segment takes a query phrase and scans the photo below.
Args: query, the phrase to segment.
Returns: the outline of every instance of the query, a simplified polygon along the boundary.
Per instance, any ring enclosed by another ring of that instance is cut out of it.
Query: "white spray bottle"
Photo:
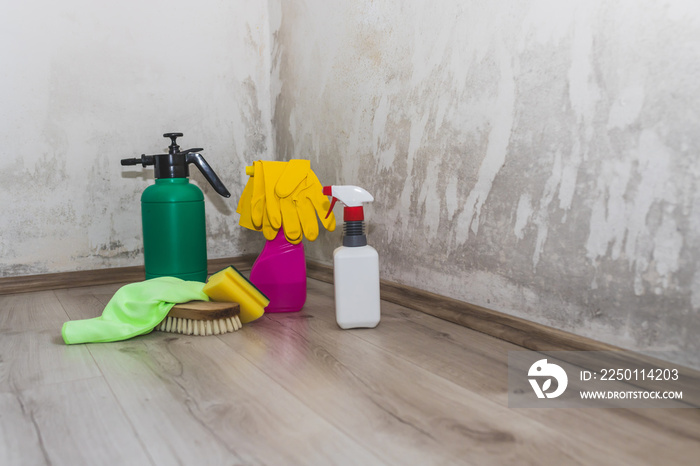
[[[373,196],[362,188],[355,186],[327,186],[322,189],[324,194],[333,198],[328,214],[332,211],[336,201],[340,200],[344,205],[344,226],[343,245],[335,249],[333,254],[336,313],[337,324],[343,329],[358,328],[375,328],[380,320],[380,296],[378,254],[374,248],[368,245],[364,229],[364,218],[363,203],[374,201]]]

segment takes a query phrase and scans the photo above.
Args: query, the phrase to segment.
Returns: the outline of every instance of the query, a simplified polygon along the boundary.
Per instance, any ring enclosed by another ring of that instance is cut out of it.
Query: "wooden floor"
[[[391,303],[382,303],[382,323],[375,329],[340,331],[334,320],[332,285],[310,279],[307,303],[301,314],[267,315],[237,332],[217,337],[185,337],[157,332],[125,342],[67,346],[60,340],[60,326],[67,320],[98,316],[119,285],[107,285],[0,296],[0,465],[51,465],[290,464],[430,465],[439,464],[697,464],[700,453],[700,410],[542,409],[511,409],[507,407],[507,352],[520,347]]]

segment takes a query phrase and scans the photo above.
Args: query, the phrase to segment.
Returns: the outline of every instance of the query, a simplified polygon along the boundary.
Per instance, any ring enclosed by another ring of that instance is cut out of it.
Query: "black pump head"
[[[180,151],[180,147],[177,143],[177,138],[183,136],[183,133],[166,133],[162,136],[172,139],[167,154],[147,155],[143,154],[140,159],[136,158],[121,160],[121,165],[124,166],[141,164],[145,167],[151,165],[155,165],[154,170],[155,179],[166,178],[189,178],[189,164],[194,163],[207,180],[218,193],[226,198],[230,197],[230,194],[216,174],[199,152],[203,151],[203,148],[194,148]]]
[[[169,147],[169,151],[171,152],[175,151],[175,152],[179,150],[179,145],[177,145],[177,138],[183,136],[183,133],[164,133],[163,137],[172,139],[171,140],[171,144]]]

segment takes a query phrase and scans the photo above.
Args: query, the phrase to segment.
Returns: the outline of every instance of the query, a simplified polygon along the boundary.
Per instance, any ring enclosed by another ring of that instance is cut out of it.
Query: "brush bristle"
[[[203,336],[224,334],[239,330],[242,326],[241,321],[237,315],[232,317],[212,320],[196,320],[170,317],[166,317],[155,329],[160,331],[188,335],[199,335]]]

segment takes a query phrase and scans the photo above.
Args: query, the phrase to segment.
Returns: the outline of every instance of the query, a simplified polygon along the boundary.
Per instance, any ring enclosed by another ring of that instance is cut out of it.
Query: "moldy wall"
[[[672,351],[676,360],[700,367],[700,162],[700,7],[690,1],[460,1],[454,0],[401,2],[360,0],[339,2],[283,0],[271,3],[273,130],[278,158],[309,158],[323,184],[359,184],[374,194],[376,201],[367,210],[370,243],[379,250],[382,278],[425,289],[631,349]],[[307,248],[309,257],[330,264],[333,248],[340,243],[340,228],[333,234],[325,234]]]
[[[257,236],[238,227],[234,215],[238,194],[246,181],[244,166],[252,160],[272,157],[269,72],[270,58],[267,5],[256,2],[202,0],[99,2],[68,0],[59,2],[41,1],[7,2],[0,17],[1,64],[0,167],[0,277],[143,264],[139,196],[152,181],[153,168],[121,167],[119,159],[162,152],[169,142],[161,134],[174,131],[183,132],[182,147],[205,147],[203,154],[234,196],[228,200],[221,199],[194,168],[192,178],[205,192],[209,239],[209,257],[227,257],[258,251],[262,244]]]

